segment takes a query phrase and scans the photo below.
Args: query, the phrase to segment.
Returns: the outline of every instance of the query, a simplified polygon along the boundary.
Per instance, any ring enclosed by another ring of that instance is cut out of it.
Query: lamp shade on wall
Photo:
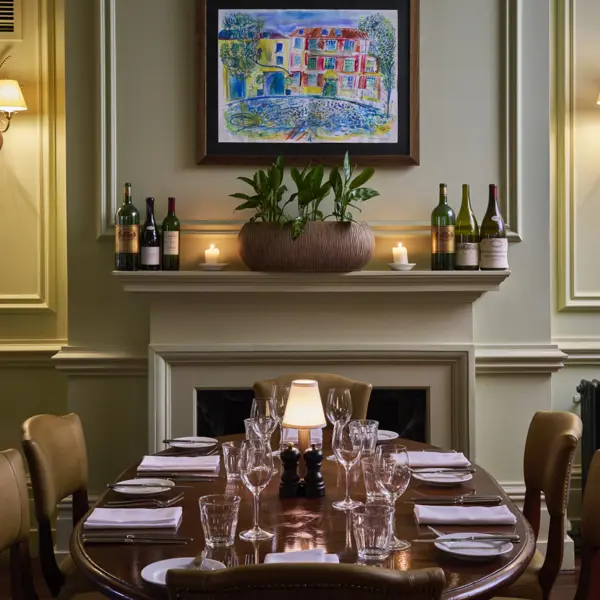
[[[317,381],[311,380],[294,380],[291,384],[288,400],[283,420],[282,426],[297,429],[316,429],[326,427],[326,421],[318,385]]]
[[[24,111],[28,109],[18,81],[6,79],[0,79],[0,110],[8,113]]]

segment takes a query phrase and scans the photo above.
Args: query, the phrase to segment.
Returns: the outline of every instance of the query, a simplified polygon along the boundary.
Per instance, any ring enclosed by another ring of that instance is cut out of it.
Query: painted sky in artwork
[[[382,10],[285,10],[267,11],[258,10],[219,10],[219,67],[218,71],[219,115],[219,142],[338,143],[358,142],[371,143],[396,143],[398,139],[397,112],[397,80],[398,12]]]

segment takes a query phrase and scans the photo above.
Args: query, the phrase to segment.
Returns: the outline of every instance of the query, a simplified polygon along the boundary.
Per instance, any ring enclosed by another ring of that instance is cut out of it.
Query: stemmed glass
[[[278,423],[275,412],[274,400],[273,397],[254,397],[251,409],[251,424],[252,428],[256,434],[270,450],[271,448],[271,437]],[[272,474],[277,474],[276,468]]]
[[[288,401],[290,390],[290,385],[279,385],[273,385],[273,396],[274,412],[279,430],[279,448],[274,454],[279,457],[283,439],[283,428],[282,423]]]
[[[405,446],[394,444],[387,444],[378,447],[376,455],[377,460],[377,464],[375,468],[375,479],[377,484],[380,489],[389,500],[394,510],[396,502],[408,487],[411,475],[407,450]],[[393,536],[390,543],[390,550],[399,551],[408,549],[412,544],[408,541],[398,539],[395,533],[395,514],[394,516],[394,527]]]
[[[339,424],[345,426],[349,421],[351,417],[353,408],[350,391],[348,388],[333,388],[329,390],[325,408],[326,415],[330,423],[335,427]],[[335,455],[331,455],[326,458],[333,461],[337,460]]]
[[[271,449],[263,441],[253,440],[243,440],[240,457],[240,473],[243,482],[253,495],[253,528],[239,533],[240,538],[247,541],[255,541],[271,539],[274,534],[259,527],[259,496],[271,480],[273,472],[273,459]]]
[[[353,501],[350,497],[350,471],[360,458],[363,446],[363,438],[361,425],[355,421],[351,421],[345,425],[335,423],[332,444],[335,455],[338,461],[344,468],[346,472],[346,492],[344,500],[333,503],[333,507],[339,510],[350,510],[362,504],[361,502]]]

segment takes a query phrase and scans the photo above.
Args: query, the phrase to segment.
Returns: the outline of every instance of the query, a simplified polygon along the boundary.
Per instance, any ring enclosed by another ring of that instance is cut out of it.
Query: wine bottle
[[[480,268],[483,270],[503,270],[508,269],[507,252],[508,254],[508,241],[503,220],[498,205],[498,187],[494,184],[489,184],[489,198],[487,210],[481,224],[480,233]]]
[[[455,213],[448,204],[448,192],[446,184],[440,184],[439,189],[439,203],[433,211],[431,218],[431,239],[432,243],[431,266],[431,270],[453,270],[455,263]]]
[[[477,221],[471,208],[470,199],[470,186],[467,184],[463,184],[462,191],[462,200],[461,207],[457,216],[455,230],[456,258],[455,266],[456,270],[479,270],[479,229]]]
[[[163,239],[162,254],[162,270],[179,270],[180,254],[180,223],[175,213],[175,198],[171,197],[168,200],[168,212],[162,224]]]
[[[158,231],[156,225],[154,213],[154,203],[155,201],[153,197],[148,197],[146,200],[146,219],[141,236],[141,264],[140,266],[141,270],[160,270],[160,240]]]
[[[139,233],[140,217],[139,212],[133,204],[132,200],[131,183],[126,182],[124,188],[124,198],[122,206],[118,209],[115,218],[115,269],[119,271],[136,271],[139,265]]]

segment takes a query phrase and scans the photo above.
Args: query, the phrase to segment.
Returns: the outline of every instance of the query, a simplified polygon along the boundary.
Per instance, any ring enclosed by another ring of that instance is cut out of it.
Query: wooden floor
[[[573,600],[577,582],[577,573],[565,573],[560,576],[550,600]],[[33,565],[35,586],[40,600],[48,600],[52,598],[46,586],[42,576],[38,560],[34,558]],[[11,600],[9,588],[8,561],[0,560],[0,600]]]

